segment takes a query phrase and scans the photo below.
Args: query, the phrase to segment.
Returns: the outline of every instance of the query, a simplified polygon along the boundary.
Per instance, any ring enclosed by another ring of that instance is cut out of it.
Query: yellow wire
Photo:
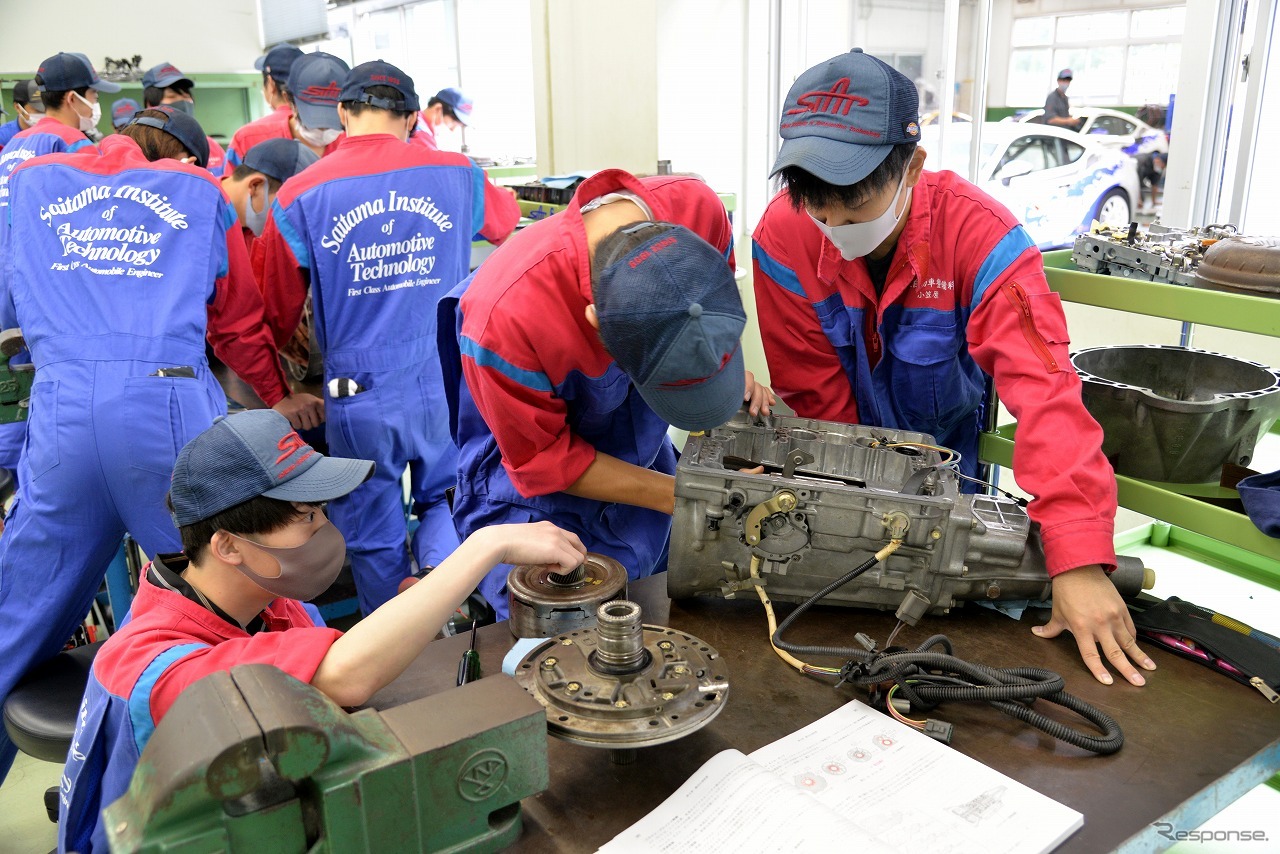
[[[777,629],[776,618],[771,601],[765,592],[761,583],[753,586],[765,609],[768,623],[770,645],[782,660],[802,673],[810,671],[831,674],[838,674],[839,670],[809,664],[796,658],[773,644],[773,637]],[[902,540],[896,538],[875,554],[875,561],[878,563],[894,553],[902,544]],[[752,554],[750,568],[750,577],[758,581],[762,578],[759,573],[761,562],[759,556]]]

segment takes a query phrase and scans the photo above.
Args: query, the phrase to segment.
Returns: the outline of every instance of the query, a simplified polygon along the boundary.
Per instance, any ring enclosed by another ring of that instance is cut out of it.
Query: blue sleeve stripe
[[[478,365],[496,370],[514,381],[531,389],[551,394],[553,387],[547,374],[518,368],[494,352],[483,347],[469,337],[459,335],[459,343],[462,356],[471,358]]]
[[[233,171],[236,166],[240,165],[241,161],[239,156],[233,148],[228,147],[225,152],[225,158],[224,175],[226,167],[231,167]]]
[[[802,298],[808,299],[796,273],[784,265],[769,256],[757,241],[752,240],[752,253],[753,259],[763,272],[778,285]]]
[[[473,240],[478,239],[484,239],[481,233],[485,220],[485,195],[487,179],[482,169],[477,165],[473,163],[471,167],[473,188],[472,225]]]
[[[311,258],[305,242],[283,210],[278,199],[273,200],[271,215],[275,222],[278,230],[293,253],[300,268],[311,270]]]
[[[996,245],[989,253],[979,269],[974,283],[970,306],[970,311],[974,311],[980,304],[988,288],[1005,273],[1008,268],[1029,248],[1035,248],[1035,244],[1021,225],[1015,225]]]
[[[734,250],[734,239],[731,233],[726,249],[722,253],[727,263]]]
[[[222,216],[222,225],[224,233],[230,231],[234,228],[238,227],[238,218],[233,206],[228,203],[223,205]],[[220,263],[217,275],[219,279],[228,275],[229,271],[229,257],[225,248],[225,240],[220,255]]]
[[[66,151],[72,153],[76,152],[87,146],[91,146],[94,144],[86,138],[85,139],[71,143],[67,146]]]
[[[155,683],[168,667],[177,660],[198,649],[207,648],[209,644],[191,643],[173,647],[160,654],[149,664],[133,687],[128,700],[128,707],[136,749],[140,755],[155,729],[155,723],[150,712],[150,700]]]

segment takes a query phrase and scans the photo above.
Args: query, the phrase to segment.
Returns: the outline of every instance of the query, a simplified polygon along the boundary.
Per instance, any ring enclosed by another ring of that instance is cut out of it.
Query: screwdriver
[[[457,675],[457,685],[461,686],[478,678],[480,674],[480,659],[475,649],[477,621],[473,620],[471,632],[470,648],[464,652],[459,663]]]

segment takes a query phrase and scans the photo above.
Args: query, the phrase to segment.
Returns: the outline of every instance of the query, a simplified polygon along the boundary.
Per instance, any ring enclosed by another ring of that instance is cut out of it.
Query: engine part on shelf
[[[584,180],[584,176],[567,176],[562,178],[550,178],[517,185],[511,185],[510,189],[515,192],[517,199],[540,203],[565,205],[570,202],[579,184]]]
[[[1072,363],[1083,382],[1083,403],[1104,430],[1103,450],[1119,474],[1146,480],[1174,483],[1218,482],[1223,464],[1249,465],[1256,444],[1280,415],[1280,372],[1258,363],[1203,350],[1166,345],[1118,345],[1084,349],[1071,354]]]
[[[1051,593],[1038,531],[1017,501],[1002,497],[960,494],[958,477],[926,434],[777,415],[755,419],[741,412],[725,425],[706,433],[691,435],[676,469],[676,501],[667,579],[672,599],[696,595],[755,596],[752,586],[760,582],[774,600],[802,602],[897,538],[903,544],[877,566],[825,597],[823,602],[894,610],[909,596],[924,595],[929,613],[945,613],[965,600],[1044,599]],[[1151,580],[1138,559],[1123,557],[1112,579],[1123,595],[1134,595]],[[739,471],[759,463],[766,467],[762,475]],[[759,581],[751,577],[752,558],[760,560]]]
[[[1078,236],[1073,246],[1072,261],[1080,269],[1099,274],[1188,286],[1196,285],[1196,271],[1206,253],[1217,241],[1236,236],[1237,230],[1233,225],[1213,225],[1188,229],[1169,228],[1153,222],[1144,232],[1135,226],[1119,227],[1098,224],[1089,232]]]
[[[570,632],[535,647],[516,667],[515,680],[546,707],[549,732],[564,740],[583,745],[615,749],[615,760],[627,761],[626,750],[668,742],[690,734],[710,722],[722,710],[729,691],[727,672],[719,653],[698,638],[670,628],[643,624],[641,606],[626,600],[617,600],[600,605],[595,628]]]
[[[582,565],[567,573],[556,572],[556,568],[541,566],[516,566],[510,571],[507,582],[510,611],[509,626],[514,637],[528,638],[551,637],[594,626],[599,605],[605,602],[625,597],[628,575],[620,563],[603,555],[588,553]]]
[[[1267,297],[1280,297],[1280,237],[1234,237],[1221,240],[1209,247],[1196,271],[1198,285],[1211,289]]]

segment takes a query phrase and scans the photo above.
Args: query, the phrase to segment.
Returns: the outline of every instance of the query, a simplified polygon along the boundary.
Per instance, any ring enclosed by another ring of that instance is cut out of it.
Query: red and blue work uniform
[[[206,335],[216,354],[272,406],[289,391],[263,318],[261,296],[253,280],[234,210],[209,172],[171,159],[150,163],[132,138],[113,134],[99,146],[74,154],[52,154],[18,168],[10,178],[13,203],[0,217],[0,323],[21,327],[35,366],[27,438],[19,466],[19,488],[0,542],[0,700],[31,666],[57,653],[84,617],[125,531],[130,532],[148,555],[179,551],[182,544],[164,503],[177,451],[225,412],[225,397],[205,359]],[[0,731],[0,777],[15,753],[11,741]]]
[[[872,282],[864,259],[845,260],[804,211],[795,211],[785,190],[773,199],[753,234],[754,285],[760,326],[773,389],[799,416],[930,433],[938,442],[963,454],[962,472],[975,474],[988,377],[994,378],[996,393],[1020,423],[1013,467],[1020,486],[1035,497],[1028,512],[1040,525],[1050,575],[1089,564],[1115,565],[1113,534],[1116,494],[1114,475],[1101,451],[1102,431],[1082,405],[1080,380],[1069,362],[1067,329],[1059,296],[1048,289],[1039,251],[1010,211],[972,184],[950,172],[924,172],[912,192],[910,209],[880,290]]]
[[[226,165],[226,155],[224,150],[220,144],[211,137],[206,137],[209,151],[206,168],[212,174],[216,177],[223,177]]]
[[[140,755],[155,729],[184,689],[205,676],[246,664],[269,664],[304,682],[310,681],[340,632],[318,626],[300,602],[278,598],[245,628],[211,603],[203,604],[178,573],[185,560],[167,567],[158,560],[144,572],[131,608],[129,622],[104,644],[95,657],[60,786],[59,851],[92,854],[109,851],[101,811],[126,792]]]
[[[486,525],[547,520],[576,533],[589,550],[617,559],[634,579],[665,570],[671,516],[638,506],[602,502],[565,493],[601,452],[643,468],[674,475],[676,456],[664,422],[643,400],[629,378],[604,349],[597,332],[586,320],[585,308],[593,302],[582,206],[609,193],[628,193],[641,201],[652,219],[686,226],[722,252],[731,268],[734,264],[731,228],[722,202],[704,182],[690,177],[637,178],[620,170],[603,170],[582,183],[565,211],[529,226],[487,259],[471,278],[441,303],[440,344],[450,399],[450,422],[459,450],[458,488],[454,504],[455,523],[463,537]],[[481,591],[501,617],[508,616],[504,588],[509,566],[498,566],[480,584]]]
[[[22,130],[19,120],[15,118],[16,119],[0,125],[0,152],[7,145],[14,136]]]
[[[295,139],[290,123],[293,116],[290,106],[284,105],[267,115],[241,127],[234,135],[225,153],[224,174],[229,175],[233,173],[236,166],[242,164],[246,154],[257,143],[270,139]],[[338,139],[326,146],[321,155],[326,156],[336,150],[344,136],[340,135]]]
[[[430,150],[440,150],[435,135],[435,129],[427,119],[424,111],[420,111],[413,133],[409,138],[409,142],[419,144]]]
[[[331,503],[330,518],[346,538],[361,609],[367,614],[396,594],[400,581],[410,574],[401,478],[407,464],[419,525],[412,538],[412,552],[420,566],[438,564],[459,545],[444,491],[455,481],[456,453],[448,433],[435,330],[437,301],[467,275],[473,234],[498,243],[514,229],[519,211],[510,195],[489,186],[481,169],[464,155],[425,151],[389,134],[347,137],[336,151],[287,181],[278,192],[260,242],[267,317],[281,347],[296,330],[309,284],[312,296],[316,339],[322,352],[327,392],[332,379],[346,379],[352,394],[326,398],[327,442],[333,456],[376,460],[375,475],[362,489]]]

